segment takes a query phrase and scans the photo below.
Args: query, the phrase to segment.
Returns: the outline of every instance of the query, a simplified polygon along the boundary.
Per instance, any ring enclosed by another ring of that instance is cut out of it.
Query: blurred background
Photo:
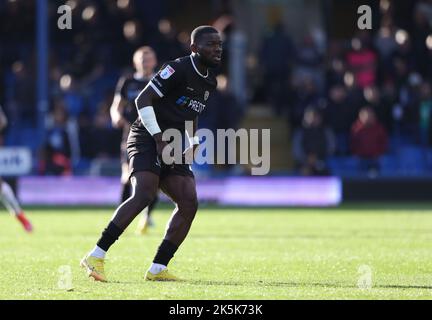
[[[186,0],[182,1],[92,0],[47,1],[0,0],[0,103],[9,120],[8,127],[2,132],[0,141],[4,150],[0,158],[1,174],[13,183],[23,204],[111,204],[119,201],[120,153],[121,130],[112,127],[109,111],[119,77],[131,71],[133,51],[146,44],[156,49],[159,64],[189,54],[190,32],[200,24],[212,24],[224,35],[224,63],[217,71],[219,83],[218,92],[209,103],[208,111],[201,119],[200,126],[215,130],[219,128],[271,128],[271,172],[265,177],[251,177],[249,165],[222,165],[194,166],[200,199],[226,204],[261,205],[334,205],[351,200],[432,200],[432,118],[432,0],[399,1],[391,0],[370,1],[322,0]],[[372,7],[373,30],[359,30],[357,26],[359,5]],[[72,8],[72,30],[62,30],[57,27],[58,7],[65,4]]]

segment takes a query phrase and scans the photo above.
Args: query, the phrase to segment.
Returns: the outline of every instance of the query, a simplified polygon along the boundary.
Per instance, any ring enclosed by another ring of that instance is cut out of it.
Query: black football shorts
[[[194,175],[189,164],[180,164],[166,165],[160,160],[157,154],[156,143],[152,136],[145,136],[140,138],[140,141],[128,141],[127,146],[127,151],[129,162],[129,176],[132,176],[135,172],[149,171],[154,173],[159,176],[161,180],[167,176],[172,175],[189,176],[194,178]]]

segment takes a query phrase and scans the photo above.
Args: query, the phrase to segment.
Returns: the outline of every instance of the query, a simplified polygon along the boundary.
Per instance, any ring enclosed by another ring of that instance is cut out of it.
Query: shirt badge
[[[175,72],[175,70],[169,65],[167,65],[160,73],[161,78],[165,80],[171,77]]]

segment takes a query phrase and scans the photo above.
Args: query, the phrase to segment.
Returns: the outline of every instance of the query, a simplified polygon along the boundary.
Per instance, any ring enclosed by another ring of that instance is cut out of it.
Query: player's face
[[[145,50],[137,53],[134,57],[134,64],[136,69],[145,73],[149,73],[153,72],[156,67],[157,64],[157,60],[154,52],[149,50]]]
[[[209,34],[204,34],[197,45],[197,51],[200,56],[201,60],[209,67],[215,67],[219,66],[221,62],[222,52],[222,43],[220,35],[217,33],[213,33]]]

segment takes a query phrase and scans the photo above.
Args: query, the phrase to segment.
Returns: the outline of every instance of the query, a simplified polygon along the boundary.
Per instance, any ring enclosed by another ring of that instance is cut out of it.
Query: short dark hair
[[[207,34],[218,33],[218,30],[211,26],[207,26],[203,25],[205,26],[200,26],[194,29],[191,34],[191,44],[196,43],[200,41],[203,35]]]

